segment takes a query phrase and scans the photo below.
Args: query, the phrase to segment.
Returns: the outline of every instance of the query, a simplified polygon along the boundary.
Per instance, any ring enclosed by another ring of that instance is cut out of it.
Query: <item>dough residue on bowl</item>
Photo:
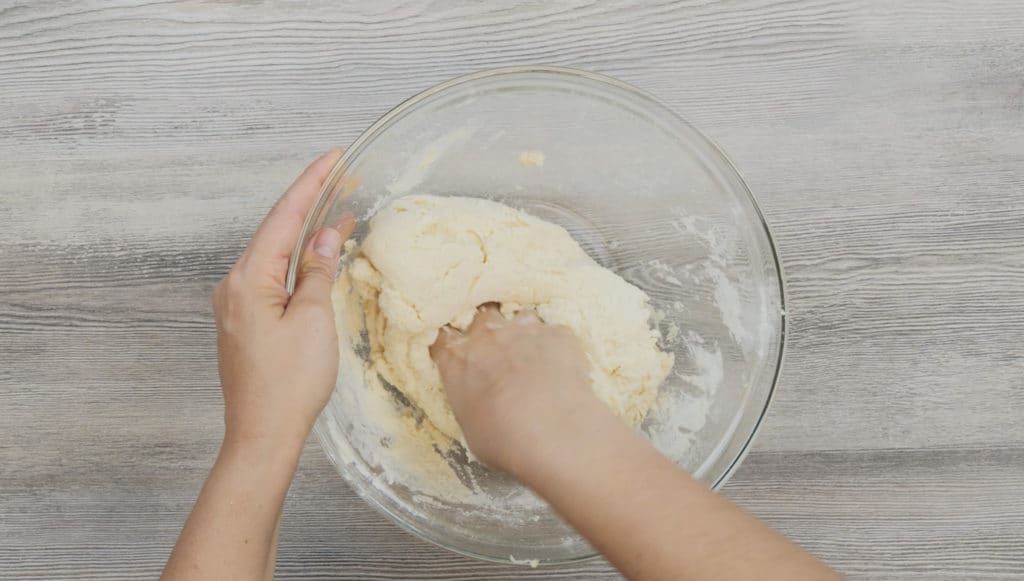
[[[436,366],[428,352],[443,325],[467,329],[481,303],[499,302],[506,317],[523,308],[534,309],[544,322],[568,326],[580,340],[592,366],[591,377],[594,392],[618,415],[637,427],[656,400],[658,387],[672,368],[674,356],[658,349],[659,332],[651,326],[651,311],[646,293],[592,260],[564,228],[501,204],[479,198],[423,196],[399,198],[373,216],[367,235],[343,273],[339,284],[349,285],[361,302],[369,344],[369,364],[380,376],[403,393],[439,431],[456,440],[462,440],[461,431],[448,404]]]

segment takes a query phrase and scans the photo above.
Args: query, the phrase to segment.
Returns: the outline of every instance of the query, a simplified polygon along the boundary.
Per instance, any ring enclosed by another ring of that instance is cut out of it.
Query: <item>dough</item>
[[[460,329],[468,328],[479,304],[497,301],[506,317],[523,308],[533,308],[546,323],[568,326],[579,338],[592,366],[591,380],[595,393],[617,414],[636,427],[654,403],[658,387],[673,366],[673,356],[657,348],[658,332],[650,326],[651,311],[645,293],[592,260],[563,228],[501,204],[481,199],[458,197],[412,196],[398,199],[375,215],[362,245],[338,282],[351,287],[361,301],[370,348],[371,367],[421,409],[436,429],[459,441],[463,437],[446,399],[438,371],[428,351],[442,325],[449,324]]]

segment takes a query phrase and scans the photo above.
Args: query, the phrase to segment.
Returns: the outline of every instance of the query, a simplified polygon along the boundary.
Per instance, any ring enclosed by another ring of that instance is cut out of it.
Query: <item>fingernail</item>
[[[324,228],[317,234],[314,246],[314,251],[319,255],[326,258],[332,258],[337,254],[341,240],[341,236],[339,232],[333,228]]]

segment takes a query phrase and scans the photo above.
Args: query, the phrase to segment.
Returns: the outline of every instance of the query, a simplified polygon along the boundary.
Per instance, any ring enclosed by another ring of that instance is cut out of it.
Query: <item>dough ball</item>
[[[657,349],[658,332],[650,326],[651,310],[645,293],[591,259],[564,228],[498,203],[476,198],[412,196],[396,200],[372,218],[367,236],[343,275],[361,300],[370,344],[370,366],[417,405],[438,430],[458,441],[463,436],[447,401],[437,368],[428,351],[444,324],[464,329],[470,324],[480,303],[499,302],[506,314],[521,308],[533,308],[546,323],[568,326],[579,338],[590,361],[592,385],[596,395],[629,424],[638,425],[654,403],[658,387],[673,366],[673,355]]]

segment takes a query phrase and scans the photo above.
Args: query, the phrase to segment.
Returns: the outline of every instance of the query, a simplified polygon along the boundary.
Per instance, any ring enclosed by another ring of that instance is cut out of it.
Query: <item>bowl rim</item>
[[[434,85],[404,100],[386,112],[358,136],[335,163],[325,180],[315,202],[307,214],[289,260],[286,278],[286,289],[290,296],[294,291],[299,261],[310,236],[313,223],[324,208],[337,182],[347,169],[350,161],[359,152],[396,118],[432,96],[460,85],[497,76],[538,73],[599,82],[628,92],[659,109],[704,141],[713,155],[718,156],[726,171],[732,171],[741,192],[751,204],[766,236],[778,282],[779,302],[779,348],[771,383],[762,408],[735,457],[710,487],[714,490],[719,491],[734,474],[751,450],[754,441],[764,423],[775,396],[784,363],[787,340],[786,280],[777,245],[768,221],[743,177],[731,159],[717,143],[653,95],[621,80],[602,74],[569,67],[542,65],[519,65],[486,69],[458,76]],[[518,564],[513,554],[508,558],[499,558],[448,545],[433,538],[413,524],[401,518],[375,499],[349,482],[350,487],[366,502],[384,514],[403,529],[430,543],[461,555],[489,562],[503,564]],[[538,560],[539,565],[557,565],[583,562],[600,556],[599,551],[593,553],[561,559]],[[322,449],[326,447],[322,435],[314,429]],[[337,470],[348,481],[331,455],[326,452]]]

